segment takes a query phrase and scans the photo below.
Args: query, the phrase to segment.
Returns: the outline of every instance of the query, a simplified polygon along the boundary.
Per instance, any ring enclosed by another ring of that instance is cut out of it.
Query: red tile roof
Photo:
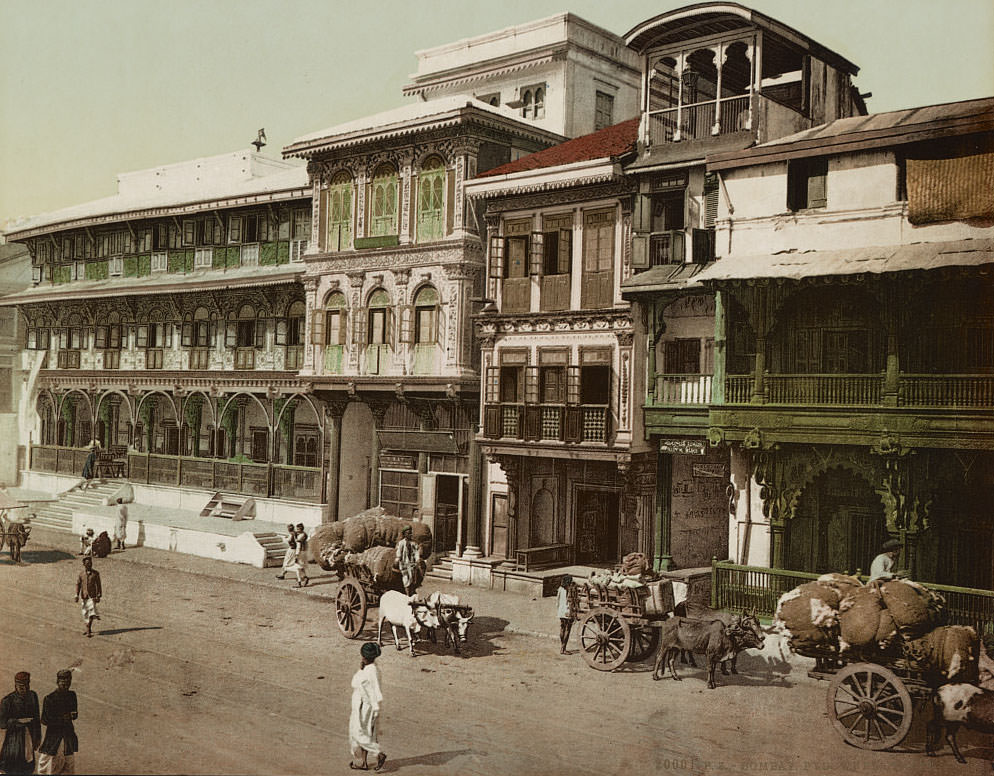
[[[634,118],[589,134],[576,138],[529,155],[479,174],[478,178],[514,173],[528,170],[540,169],[597,159],[621,156],[635,149],[640,119]]]

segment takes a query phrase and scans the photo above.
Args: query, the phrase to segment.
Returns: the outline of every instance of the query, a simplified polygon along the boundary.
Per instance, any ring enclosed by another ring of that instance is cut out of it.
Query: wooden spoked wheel
[[[590,611],[580,623],[580,637],[581,653],[586,662],[593,668],[603,671],[612,671],[619,667],[628,659],[632,645],[632,630],[625,619],[609,609],[600,608]]]
[[[859,748],[873,750],[885,750],[902,743],[912,725],[913,709],[911,696],[901,679],[885,667],[870,663],[856,663],[845,666],[833,678],[829,687],[827,701],[829,719],[844,741]]]
[[[367,600],[365,591],[355,578],[347,577],[339,587],[335,600],[337,624],[344,635],[351,640],[358,637],[364,627],[367,613]]]
[[[632,628],[632,643],[628,660],[630,662],[638,662],[644,660],[654,653],[658,647],[660,635],[660,629],[655,627],[647,626],[637,626]]]

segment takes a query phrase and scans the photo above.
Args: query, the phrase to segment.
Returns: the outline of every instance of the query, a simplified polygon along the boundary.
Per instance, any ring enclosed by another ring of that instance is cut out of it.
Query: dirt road
[[[0,689],[5,695],[17,670],[29,670],[40,697],[54,689],[56,670],[72,666],[80,705],[78,773],[299,774],[346,774],[349,679],[358,666],[359,641],[348,641],[337,631],[330,602],[299,593],[132,562],[125,554],[95,561],[106,590],[94,638],[88,640],[72,590],[80,561],[64,552],[32,545],[21,568],[0,560]],[[592,671],[576,653],[561,657],[553,640],[509,633],[499,611],[478,612],[471,633],[471,644],[461,658],[427,644],[416,659],[387,646],[380,660],[385,698],[381,740],[389,756],[385,771],[412,774],[564,775],[641,774],[869,774],[873,776],[989,772],[981,750],[960,736],[971,763],[959,767],[946,749],[939,759],[922,756],[920,721],[908,739],[910,753],[869,753],[845,746],[825,718],[825,684],[747,654],[739,658],[740,673],[712,692],[705,689],[701,671],[687,670],[684,682],[650,680],[648,663],[612,675]]]

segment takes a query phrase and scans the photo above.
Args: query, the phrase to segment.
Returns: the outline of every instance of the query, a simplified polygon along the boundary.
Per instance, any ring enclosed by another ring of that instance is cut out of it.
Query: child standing
[[[578,609],[578,592],[571,576],[564,574],[557,592],[557,614],[560,620],[560,632],[561,654],[566,654],[566,648],[574,621],[577,617]]]

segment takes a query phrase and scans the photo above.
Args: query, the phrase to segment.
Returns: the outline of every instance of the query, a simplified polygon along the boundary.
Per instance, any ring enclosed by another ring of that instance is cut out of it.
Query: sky
[[[415,51],[568,11],[621,35],[645,19],[691,3],[639,0],[380,0],[373,5],[349,0],[0,0],[0,228],[14,218],[42,213],[115,194],[117,174],[246,148],[263,126],[269,142],[265,152],[276,155],[296,137],[405,103],[401,89],[416,68]],[[994,0],[743,0],[744,4],[790,25],[861,67],[855,82],[861,92],[873,92],[868,104],[871,113],[994,95]]]

